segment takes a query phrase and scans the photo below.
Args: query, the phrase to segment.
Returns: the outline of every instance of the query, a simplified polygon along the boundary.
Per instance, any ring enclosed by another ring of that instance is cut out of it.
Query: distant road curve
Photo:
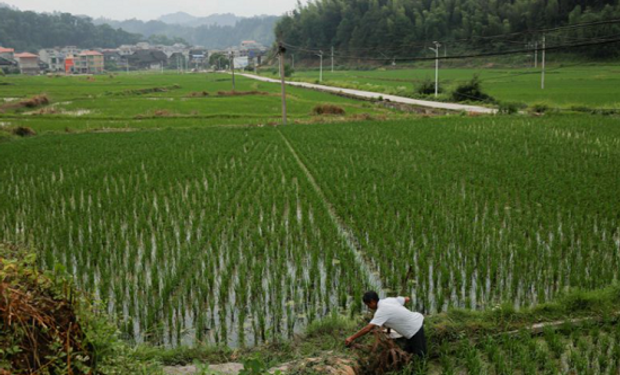
[[[384,94],[373,92],[356,90],[337,87],[314,84],[302,82],[286,81],[286,84],[293,86],[311,89],[328,92],[341,93],[364,99],[377,99],[381,97],[392,102],[417,106],[458,111],[463,111],[476,113],[493,114],[498,111],[495,109],[478,106],[467,105],[414,99],[398,96]],[[249,74],[239,74],[248,78],[271,83],[280,83],[280,80]]]

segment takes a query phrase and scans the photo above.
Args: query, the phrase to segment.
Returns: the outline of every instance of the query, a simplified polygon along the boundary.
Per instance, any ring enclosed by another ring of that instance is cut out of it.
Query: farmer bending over
[[[377,327],[385,326],[401,334],[405,340],[403,349],[407,352],[421,357],[425,355],[427,351],[423,325],[424,318],[422,314],[408,310],[404,305],[410,301],[410,297],[401,297],[380,299],[377,293],[373,291],[369,291],[364,294],[363,301],[369,309],[376,310],[374,317],[368,325],[355,334],[346,339],[345,344],[348,346],[354,341],[370,332]]]

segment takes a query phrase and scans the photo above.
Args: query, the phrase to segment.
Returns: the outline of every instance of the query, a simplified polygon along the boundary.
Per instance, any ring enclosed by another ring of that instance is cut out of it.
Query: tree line
[[[28,51],[35,52],[42,48],[50,48],[58,46],[76,46],[80,48],[113,48],[125,44],[135,44],[144,38],[140,35],[113,28],[108,25],[94,25],[90,19],[79,17],[66,13],[56,13],[48,14],[16,10],[6,7],[0,7],[0,46],[13,48],[19,51]]]
[[[142,21],[134,19],[122,21],[102,20],[95,20],[96,23],[104,23],[116,28],[121,28],[128,31],[141,34],[147,37],[154,35],[162,35],[171,38],[181,38],[194,45],[199,45],[211,49],[216,49],[225,48],[238,45],[244,40],[254,40],[266,46],[270,45],[275,41],[274,30],[275,25],[279,17],[277,16],[263,16],[243,19],[237,21],[234,26],[226,25],[227,26],[214,25],[188,26],[166,23],[162,21]]]
[[[318,49],[325,49],[333,46],[342,57],[386,57],[413,56],[429,56],[433,41],[440,41],[449,48],[450,54],[477,51],[494,51],[526,48],[541,40],[541,34],[533,31],[563,26],[620,18],[620,7],[617,0],[406,0],[317,0],[304,5],[298,4],[296,9],[283,17],[276,26],[276,38],[288,44],[301,55],[311,55]],[[547,33],[548,44],[566,45],[580,41],[597,41],[606,37],[620,34],[620,22]],[[608,57],[620,55],[620,43],[578,50],[593,57]]]
[[[255,40],[267,46],[274,42],[274,26],[279,17],[271,16],[249,18],[240,20],[233,26],[206,25],[195,27],[172,25],[159,21],[142,22],[137,20],[121,21],[106,21],[107,23],[95,24],[91,18],[76,16],[66,13],[39,13],[14,9],[7,7],[0,7],[0,46],[14,48],[19,51],[35,52],[42,48],[51,48],[59,46],[76,46],[80,48],[114,48],[124,44],[134,44],[141,41],[148,41],[154,44],[170,45],[176,43],[182,43],[188,45],[200,45],[207,48],[223,48],[238,45],[244,40]]]

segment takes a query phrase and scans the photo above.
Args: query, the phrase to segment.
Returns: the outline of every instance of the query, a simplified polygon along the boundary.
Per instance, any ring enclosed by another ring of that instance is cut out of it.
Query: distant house
[[[58,50],[54,49],[43,49],[39,51],[39,56],[40,60],[48,66],[48,70],[52,72],[63,72],[65,69],[65,63],[66,55]]]
[[[32,75],[38,75],[40,72],[39,62],[39,58],[37,55],[25,52],[27,53],[18,53],[14,55],[16,61],[17,61],[19,68],[21,74]]]
[[[167,65],[168,59],[165,53],[161,51],[157,50],[136,50],[129,58],[129,63],[132,68],[143,69],[157,69]]]
[[[66,74],[75,73],[75,59],[73,55],[68,55],[65,60],[65,72]]]
[[[168,66],[171,68],[180,69],[184,69],[186,66],[187,57],[181,52],[174,52],[168,59]]]
[[[195,68],[208,67],[208,59],[209,55],[207,49],[191,49],[189,52],[189,63],[191,67]]]
[[[117,49],[103,49],[102,53],[104,57],[104,63],[106,70],[126,68],[126,60]]]
[[[0,70],[4,72],[5,73],[18,73],[19,71],[18,65],[16,61],[12,59],[5,57],[0,57]]]
[[[0,57],[1,57],[13,60],[14,58],[14,49],[0,47]]]
[[[95,51],[85,51],[74,57],[74,69],[77,73],[86,74],[99,74],[104,72],[104,56],[102,53]]]

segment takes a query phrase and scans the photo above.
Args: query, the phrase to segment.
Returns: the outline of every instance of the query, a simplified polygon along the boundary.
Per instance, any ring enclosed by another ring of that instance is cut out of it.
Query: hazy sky
[[[22,10],[31,10],[39,12],[45,12],[60,11],[75,14],[86,15],[96,18],[101,16],[119,20],[134,18],[145,20],[155,19],[162,15],[182,11],[197,16],[204,16],[215,13],[234,13],[241,16],[250,16],[264,14],[279,15],[294,8],[298,0],[0,0],[1,1],[15,6]]]

